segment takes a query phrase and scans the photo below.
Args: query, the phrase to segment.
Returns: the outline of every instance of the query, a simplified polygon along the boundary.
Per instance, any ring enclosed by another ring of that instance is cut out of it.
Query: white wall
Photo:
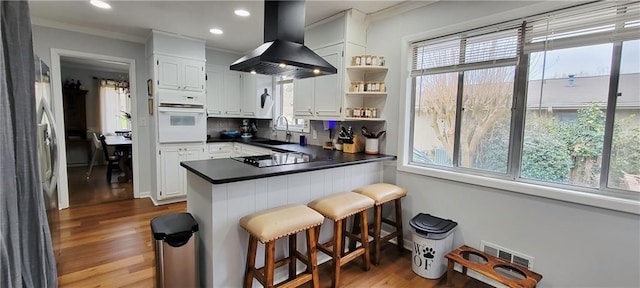
[[[86,34],[33,25],[32,29],[35,54],[41,57],[45,63],[51,67],[51,48],[55,48],[118,57],[134,59],[136,67],[136,88],[137,110],[134,115],[139,120],[145,116],[145,123],[152,119],[148,117],[147,104],[146,80],[148,79],[148,68],[145,58],[145,49],[144,44],[102,37]],[[152,152],[143,147],[149,147],[149,126],[139,126],[134,128],[135,136],[141,148],[139,158],[140,181],[139,185],[141,193],[150,192],[150,176],[149,171],[156,171],[150,167],[150,157]],[[138,124],[143,121],[137,121]]]
[[[393,181],[410,190],[404,205],[403,216],[406,222],[418,213],[423,212],[457,221],[459,225],[454,235],[456,245],[466,244],[478,248],[482,239],[522,253],[535,257],[535,271],[543,274],[542,287],[640,287],[640,215],[630,214],[487,188],[397,171],[391,166],[385,166],[384,181]],[[550,10],[572,4],[564,1],[544,2],[502,1],[498,2],[478,1],[443,1],[371,23],[367,32],[367,54],[385,56],[389,70],[386,80],[389,94],[383,116],[387,121],[389,139],[399,139],[399,131],[390,127],[402,128],[399,113],[404,107],[404,97],[401,92],[406,79],[401,79],[401,56],[402,38],[424,32],[441,33],[451,33]],[[402,143],[387,140],[386,153],[397,154]]]
[[[225,52],[217,50],[207,48],[205,52],[206,52],[206,61],[207,65],[212,65],[229,66],[244,55]]]

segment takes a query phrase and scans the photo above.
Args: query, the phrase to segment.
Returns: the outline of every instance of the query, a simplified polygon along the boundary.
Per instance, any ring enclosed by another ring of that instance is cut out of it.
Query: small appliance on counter
[[[255,122],[252,121],[248,119],[243,119],[242,121],[242,125],[240,128],[241,135],[240,137],[244,140],[248,140],[252,138],[253,136],[258,130],[256,126]]]

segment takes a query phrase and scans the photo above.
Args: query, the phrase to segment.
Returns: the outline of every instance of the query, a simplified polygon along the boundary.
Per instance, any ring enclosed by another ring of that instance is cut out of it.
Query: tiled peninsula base
[[[187,171],[187,210],[197,219],[200,228],[198,248],[200,284],[204,287],[241,287],[242,283],[249,235],[239,225],[239,219],[246,215],[267,209],[291,203],[306,204],[315,199],[337,193],[347,191],[370,184],[382,182],[382,162],[367,163],[286,175],[214,185],[194,173]],[[328,241],[332,234],[330,222],[326,218],[320,234],[320,242]],[[288,247],[286,241],[276,242],[276,258],[281,258]],[[277,282],[287,277],[288,271],[286,266],[276,270],[275,277]],[[304,253],[306,250],[304,238],[301,234],[298,240],[298,250]],[[330,260],[326,254],[318,253],[318,264]],[[263,266],[264,257],[257,257],[256,266]],[[264,255],[263,246],[259,244],[258,255]],[[303,271],[304,265],[298,263],[298,271]],[[254,280],[254,285],[258,286],[258,282]]]

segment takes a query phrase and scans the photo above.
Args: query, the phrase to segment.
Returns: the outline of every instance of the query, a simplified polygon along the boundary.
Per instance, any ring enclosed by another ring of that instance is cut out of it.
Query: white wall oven
[[[171,107],[158,107],[158,135],[159,143],[172,143],[195,142],[202,142],[206,141],[206,126],[207,121],[206,112],[203,107],[193,108]]]

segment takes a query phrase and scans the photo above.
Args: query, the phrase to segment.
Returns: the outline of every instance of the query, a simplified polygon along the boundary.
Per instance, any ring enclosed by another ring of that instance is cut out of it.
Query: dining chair
[[[116,169],[119,169],[119,165],[120,155],[114,152],[114,154],[110,155],[109,156],[108,148],[106,142],[106,138],[104,135],[100,135],[99,139],[100,139],[101,144],[105,159],[108,163],[107,172],[107,182],[110,183],[112,175],[112,171]]]
[[[88,170],[86,174],[86,178],[89,179],[91,175],[93,166],[94,166],[97,159],[96,159],[100,149],[101,150],[102,150],[102,146],[100,141],[98,138],[97,133],[93,132],[92,139],[93,147],[94,147],[91,160],[89,166]]]

